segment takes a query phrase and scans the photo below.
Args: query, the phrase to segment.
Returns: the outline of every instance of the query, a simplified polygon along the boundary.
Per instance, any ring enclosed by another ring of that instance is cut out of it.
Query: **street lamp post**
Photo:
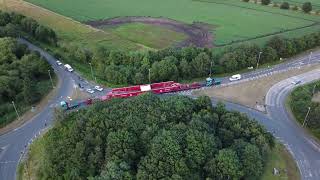
[[[95,77],[94,77],[92,65],[93,64],[89,63],[91,70],[92,79],[96,81]]]
[[[210,79],[212,74],[212,69],[213,63],[211,60],[210,67]]]
[[[148,74],[149,80],[149,84],[151,84],[151,69],[148,69],[149,73]]]
[[[308,107],[308,111],[305,117],[302,127],[304,127],[306,125],[308,116],[310,112],[311,108],[312,107]]]
[[[310,52],[309,57],[309,59],[308,64],[311,65],[312,52]]]
[[[312,95],[316,94],[315,93],[315,89],[317,85],[316,83],[313,88]]]
[[[257,62],[256,69],[258,69],[261,56],[262,52],[260,50]]]
[[[52,86],[54,88],[53,80],[52,79],[51,74],[49,69],[48,72]]]
[[[20,121],[20,116],[16,108],[14,101],[12,101],[12,103],[18,118]]]

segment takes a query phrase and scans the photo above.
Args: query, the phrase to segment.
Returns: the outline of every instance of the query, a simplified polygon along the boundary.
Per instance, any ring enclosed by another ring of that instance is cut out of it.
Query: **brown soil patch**
[[[179,47],[192,46],[201,47],[205,47],[209,48],[213,47],[213,34],[209,31],[213,28],[212,25],[207,24],[198,22],[195,22],[191,24],[187,24],[170,19],[166,18],[141,17],[116,17],[118,18],[106,19],[107,20],[89,21],[85,23],[95,28],[108,27],[112,27],[119,26],[123,24],[132,23],[142,23],[161,26],[164,27],[169,28],[177,32],[184,33],[189,37],[186,39],[175,46]]]
[[[312,100],[312,101],[320,103],[320,92],[319,92],[315,94]]]
[[[206,95],[212,97],[214,97],[232,102],[238,103],[253,108],[257,108],[257,105],[265,105],[265,96],[270,88],[275,84],[283,80],[315,69],[320,68],[320,65],[314,65],[312,66],[306,66],[299,69],[295,69],[285,72],[269,76],[255,80],[228,86],[215,88],[211,88],[203,90],[195,91],[194,94],[197,95]]]

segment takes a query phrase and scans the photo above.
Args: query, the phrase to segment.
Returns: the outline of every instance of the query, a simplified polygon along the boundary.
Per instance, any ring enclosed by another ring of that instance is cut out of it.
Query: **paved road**
[[[4,135],[0,136],[0,179],[10,180],[15,178],[16,167],[17,167],[21,153],[25,150],[25,146],[37,135],[45,128],[44,124],[46,123],[50,125],[52,121],[53,114],[52,113],[53,109],[61,100],[65,100],[71,95],[72,91],[79,82],[87,88],[93,88],[94,84],[81,79],[77,73],[71,73],[67,72],[61,67],[55,64],[56,59],[41,49],[23,40],[19,41],[28,45],[30,49],[40,52],[53,67],[61,82],[61,87],[58,91],[57,95],[48,102],[48,106],[44,107],[43,111],[27,123],[19,128]],[[283,64],[281,64],[271,68],[264,69],[257,71],[243,74],[243,79],[248,79],[287,69],[309,63],[311,64],[320,62],[320,52],[316,52],[311,58],[307,57],[299,59]],[[285,124],[279,124],[280,121],[271,120],[272,117],[267,116],[264,114],[248,108],[230,103],[226,103],[228,108],[237,110],[246,113],[251,117],[256,119],[267,127],[271,131],[277,128],[285,128]],[[280,132],[279,137],[283,138],[284,143],[291,143],[290,139],[295,139],[296,135],[291,137],[283,135]],[[224,78],[223,84],[229,83],[228,78]],[[94,96],[99,96],[110,90],[106,89],[105,91]],[[310,159],[305,157],[304,161],[308,161]]]
[[[67,100],[72,94],[72,92],[76,86],[80,83],[87,87],[94,87],[94,84],[85,81],[81,81],[76,73],[70,73],[64,70],[64,68],[56,64],[56,59],[41,49],[21,39],[20,42],[28,45],[31,50],[40,52],[41,55],[50,63],[59,79],[61,80],[61,84],[60,88],[57,92],[56,96],[51,99],[48,103],[46,107],[43,108],[42,112],[35,116],[33,119],[22,126],[4,135],[0,136],[0,180],[10,180],[15,179],[16,169],[19,160],[22,154],[20,153],[25,151],[25,145],[26,145],[45,128],[45,124],[50,125],[52,121],[53,115],[53,111],[54,107],[58,106],[61,100]]]
[[[320,79],[320,69],[316,69],[316,70],[296,76],[280,82],[276,84],[271,88],[267,94],[266,98],[267,110],[272,121],[278,123],[277,127],[274,127],[276,131],[275,136],[279,138],[286,146],[292,153],[294,158],[297,162],[299,168],[303,179],[309,179],[320,180],[320,145],[311,137],[292,119],[291,115],[287,113],[285,106],[286,97],[288,96],[295,86],[292,83],[292,81],[300,80],[303,82],[299,85],[302,85],[312,81]]]

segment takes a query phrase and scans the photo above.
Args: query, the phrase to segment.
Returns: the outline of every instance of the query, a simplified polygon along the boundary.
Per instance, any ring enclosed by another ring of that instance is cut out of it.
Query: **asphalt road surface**
[[[21,39],[20,42],[28,45],[31,50],[38,51],[53,67],[58,77],[61,81],[61,86],[57,93],[57,95],[51,99],[41,113],[35,116],[33,119],[22,126],[4,135],[0,136],[0,179],[8,180],[15,179],[17,166],[21,157],[25,151],[26,147],[45,127],[51,125],[53,116],[53,108],[59,105],[60,100],[67,100],[67,97],[71,95],[74,88],[80,83],[86,88],[93,88],[94,84],[83,79],[76,73],[70,73],[65,71],[63,67],[56,65],[56,59],[41,49],[33,45],[26,41]],[[317,158],[311,156],[315,154],[319,157],[315,148],[317,145],[296,125],[292,124],[287,126],[287,123],[292,121],[283,108],[272,106],[273,100],[271,104],[267,107],[270,115],[267,115],[246,107],[226,102],[227,108],[237,110],[246,113],[250,116],[266,126],[267,129],[271,132],[275,132],[275,136],[277,137],[289,148],[290,152],[298,152],[293,154],[298,163],[303,179],[320,179],[319,174],[316,174],[316,171],[310,171],[310,168],[315,170],[320,168],[320,164],[313,161]],[[290,68],[308,64],[320,63],[320,52],[316,52],[310,59],[309,56],[275,66],[271,68],[263,69],[243,74],[242,77],[246,79],[257,77],[270,73],[283,70]],[[100,93],[96,93],[91,96],[101,96],[111,89],[106,89]],[[302,149],[306,149],[304,154],[297,156]],[[229,83],[228,78],[224,78],[223,83]],[[303,140],[297,140],[297,137],[303,137],[307,139]],[[271,99],[278,99],[276,93],[272,95],[277,97],[271,97]],[[281,116],[286,117],[278,120]],[[285,97],[287,93],[280,97]],[[280,98],[279,102],[283,102],[281,98]],[[299,163],[300,159],[304,163]]]

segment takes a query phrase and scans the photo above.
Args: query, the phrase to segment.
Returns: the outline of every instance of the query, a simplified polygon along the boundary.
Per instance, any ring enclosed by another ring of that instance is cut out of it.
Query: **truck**
[[[62,101],[61,100],[60,105],[63,110],[70,110],[85,106],[87,106],[93,104],[93,100],[89,98],[89,99],[84,100],[80,101],[70,101],[72,102]]]
[[[216,85],[220,85],[222,81],[223,80],[209,77],[207,78],[206,79],[206,86],[208,87]]]
[[[69,110],[81,107],[82,106],[87,106],[93,104],[93,102],[98,101],[106,101],[110,100],[114,98],[128,98],[138,96],[144,93],[149,92],[156,94],[172,93],[181,91],[185,91],[195,89],[201,88],[203,86],[199,83],[185,84],[178,83],[173,81],[166,81],[168,82],[164,82],[149,84],[139,85],[126,87],[116,88],[113,89],[105,95],[96,99],[88,99],[84,101],[76,101],[70,102],[62,101],[60,105],[65,110]],[[219,82],[214,82],[217,83]]]

